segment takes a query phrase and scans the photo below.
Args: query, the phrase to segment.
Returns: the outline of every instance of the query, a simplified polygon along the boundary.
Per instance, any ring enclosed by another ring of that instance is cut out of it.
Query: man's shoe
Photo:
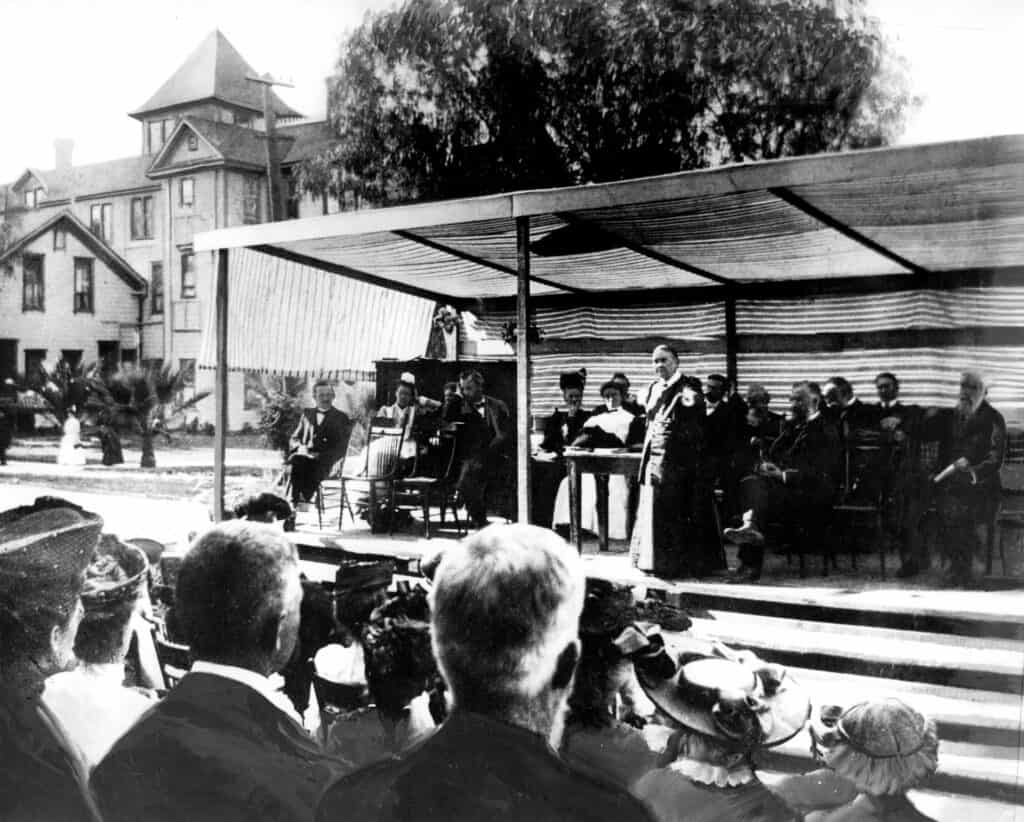
[[[727,581],[730,584],[748,584],[757,582],[760,578],[761,574],[759,570],[748,566],[741,565],[730,574]]]
[[[723,532],[723,537],[730,542],[737,545],[763,545],[765,542],[765,537],[756,527],[752,522],[748,521],[742,526],[738,528],[726,528]]]

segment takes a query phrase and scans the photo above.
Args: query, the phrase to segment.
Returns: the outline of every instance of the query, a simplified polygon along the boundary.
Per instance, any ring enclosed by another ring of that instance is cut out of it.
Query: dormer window
[[[27,208],[36,208],[42,201],[42,188],[35,188],[24,191],[24,203]]]
[[[190,132],[187,137],[187,146],[189,151],[194,151],[198,150],[198,137],[194,132]]]

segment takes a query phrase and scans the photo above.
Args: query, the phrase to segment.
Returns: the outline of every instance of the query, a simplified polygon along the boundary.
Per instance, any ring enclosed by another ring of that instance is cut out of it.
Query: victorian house
[[[195,370],[204,325],[209,322],[213,277],[213,255],[196,255],[191,247],[195,233],[270,220],[270,190],[281,192],[276,219],[322,213],[327,204],[290,195],[290,172],[296,163],[330,142],[325,122],[308,122],[260,81],[255,71],[219,31],[213,31],[144,105],[129,114],[140,124],[140,151],[137,156],[88,165],[73,165],[71,141],[58,139],[53,170],[26,169],[17,180],[0,188],[0,205],[7,242],[0,252],[0,379],[29,370],[39,361],[103,362],[112,367],[122,362],[170,362],[192,374],[200,389],[209,376]],[[243,374],[233,374],[231,425],[243,419]]]

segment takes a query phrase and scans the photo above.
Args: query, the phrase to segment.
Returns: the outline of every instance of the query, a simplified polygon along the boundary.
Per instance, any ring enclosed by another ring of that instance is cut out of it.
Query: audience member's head
[[[966,371],[961,374],[959,389],[959,409],[962,413],[973,414],[985,399],[987,392],[987,385],[982,375],[976,371]]]
[[[660,344],[652,351],[652,363],[656,376],[663,381],[667,381],[675,374],[679,367],[679,356],[677,351],[672,346],[665,344]]]
[[[727,380],[722,374],[712,374],[708,376],[703,385],[703,393],[707,402],[714,404],[719,402],[725,398],[727,389]]]
[[[829,379],[824,388],[824,398],[829,408],[843,409],[852,401],[854,393],[852,385],[844,378],[840,376],[834,376]]]
[[[332,407],[335,396],[335,392],[332,384],[326,380],[318,380],[313,387],[313,396],[316,407],[322,411],[327,411]]]
[[[888,403],[894,402],[897,398],[899,393],[899,381],[895,375],[890,372],[880,372],[875,379],[875,385],[878,397],[881,402]]]
[[[374,610],[387,601],[387,592],[392,582],[394,573],[394,563],[389,561],[375,561],[368,560],[346,563],[338,567],[335,578],[335,593],[338,622],[355,638],[359,637],[365,624],[369,621]]]
[[[435,574],[431,605],[434,652],[456,708],[482,713],[525,727],[556,741],[560,735],[562,715],[579,653],[577,634],[586,586],[580,556],[552,531],[529,525],[492,525],[445,551]]]
[[[391,719],[399,719],[414,699],[430,689],[436,670],[431,648],[429,623],[404,617],[390,617],[370,622],[363,631],[363,641],[367,684],[375,705],[384,716]]]
[[[84,615],[75,639],[74,650],[78,660],[89,665],[119,664],[123,662],[129,646],[132,630],[132,616],[138,608],[146,585],[148,566],[147,556],[137,547],[120,541],[114,536],[105,534],[87,571],[81,597],[84,608]]]
[[[790,411],[792,419],[799,422],[805,421],[809,416],[817,411],[820,400],[820,395],[816,394],[811,383],[804,381],[793,384],[790,396]]]
[[[483,396],[484,379],[480,372],[475,370],[465,370],[460,375],[460,393],[465,400],[471,403],[475,402]]]
[[[582,373],[578,372],[566,372],[561,374],[559,379],[560,389],[562,391],[563,399],[569,410],[574,412],[580,408],[582,401],[583,393],[585,385],[585,372]]]
[[[80,597],[85,571],[95,550],[103,524],[99,517],[61,499],[41,497],[32,506],[23,506],[0,513],[0,683],[9,690],[37,692],[45,677],[72,666],[74,640],[82,615]]]
[[[770,406],[771,396],[767,389],[762,384],[756,383],[751,383],[747,389],[747,403],[750,408],[766,409]]]
[[[234,509],[235,518],[267,524],[282,524],[287,522],[294,516],[294,512],[287,500],[276,494],[269,492],[262,492],[247,499]]]
[[[184,638],[196,659],[245,668],[267,675],[281,669],[291,656],[297,639],[302,595],[297,552],[293,544],[283,535],[263,525],[236,520],[217,525],[200,536],[182,561],[178,575],[175,598],[177,614]]]

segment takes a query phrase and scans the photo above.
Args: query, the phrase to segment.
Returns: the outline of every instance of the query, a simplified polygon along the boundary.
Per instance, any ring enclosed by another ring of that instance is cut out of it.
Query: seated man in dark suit
[[[830,377],[824,388],[824,398],[827,406],[823,413],[834,425],[843,441],[855,441],[865,437],[869,438],[878,421],[878,409],[864,404],[855,395],[854,389],[850,382],[841,376]]]
[[[312,500],[320,483],[329,475],[333,465],[345,455],[351,430],[351,423],[348,416],[333,406],[335,392],[329,381],[321,380],[314,385],[313,391],[315,407],[303,411],[298,425],[291,438],[291,469],[292,503],[296,508]]]
[[[511,417],[508,407],[500,400],[483,394],[484,380],[478,371],[465,371],[460,376],[460,395],[452,396],[444,407],[443,418],[445,422],[461,424],[458,436],[458,456],[461,466],[457,486],[474,528],[481,528],[487,525],[488,498],[498,489],[511,482],[510,455],[512,442]]]
[[[943,537],[950,562],[947,578],[948,584],[961,585],[970,582],[973,575],[973,559],[978,548],[977,528],[990,517],[998,504],[1002,487],[1000,473],[1006,450],[1006,425],[1003,416],[986,401],[987,387],[981,375],[971,371],[961,374],[959,401],[954,409],[936,413],[922,423],[922,427],[939,440],[939,466],[944,468],[935,479],[939,498],[938,508],[941,517]]]
[[[183,633],[195,660],[191,670],[169,694],[118,741],[92,774],[91,784],[106,822],[145,820],[156,822],[209,820],[308,819],[324,786],[345,769],[345,763],[326,757],[306,733],[286,696],[274,690],[268,678],[288,661],[297,640],[302,595],[297,551],[284,535],[256,522],[230,521],[217,526],[201,536],[182,561],[177,580],[176,606]]]
[[[791,396],[791,419],[769,450],[768,459],[739,483],[744,522],[740,528],[725,528],[723,536],[740,546],[740,565],[733,576],[736,581],[756,581],[760,577],[764,554],[763,528],[773,518],[788,524],[799,521],[811,534],[824,538],[823,528],[836,491],[841,461],[841,447],[837,432],[818,410],[814,395],[806,382],[794,384]]]
[[[623,790],[571,770],[557,755],[563,716],[579,653],[578,626],[585,593],[583,566],[577,553],[552,532],[530,525],[495,525],[445,550],[434,575],[431,621],[434,653],[451,695],[452,711],[443,725],[427,741],[398,757],[343,778],[327,789],[315,815],[318,822],[342,820],[378,821],[497,822],[576,822],[580,820],[648,820],[644,807]]]

